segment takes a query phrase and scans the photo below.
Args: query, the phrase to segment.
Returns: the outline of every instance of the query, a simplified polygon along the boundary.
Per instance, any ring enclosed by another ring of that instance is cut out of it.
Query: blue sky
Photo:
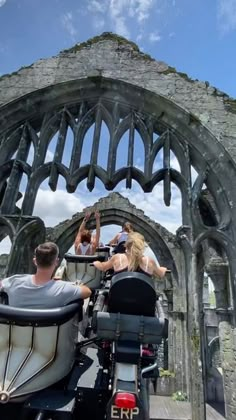
[[[61,50],[83,41],[104,31],[112,31],[120,34],[138,43],[139,47],[157,59],[163,60],[180,71],[188,73],[192,78],[206,81],[224,91],[232,96],[236,96],[236,85],[235,81],[236,67],[235,51],[236,39],[236,0],[108,0],[0,0],[0,74],[9,73],[24,65],[28,65],[40,58],[45,58],[56,54]]]
[[[137,43],[140,49],[148,53],[156,59],[164,61],[178,70],[186,73],[194,79],[205,81],[236,98],[236,0],[76,0],[0,0],[0,75],[10,73],[39,59],[57,55],[60,51],[106,31],[117,33]],[[34,213],[45,219],[47,225],[53,225],[79,211],[99,198],[108,194],[98,182],[92,196],[82,184],[75,195],[65,193],[62,180],[60,186],[61,190],[51,194],[45,183],[40,190]],[[172,205],[170,209],[165,208],[162,202],[162,186],[158,185],[152,194],[145,195],[135,183],[132,192],[127,192],[121,184],[118,189],[136,205],[144,210],[148,215],[174,232],[180,221],[180,207],[181,199],[179,193],[174,188]],[[54,216],[48,216],[48,205],[55,209],[50,213]],[[47,199],[41,199],[47,194]]]

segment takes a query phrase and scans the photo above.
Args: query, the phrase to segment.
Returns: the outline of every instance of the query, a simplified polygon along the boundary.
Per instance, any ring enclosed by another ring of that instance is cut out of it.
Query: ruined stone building
[[[89,191],[93,191],[96,179],[100,180],[108,191],[112,191],[122,180],[126,180],[126,187],[131,189],[134,179],[145,192],[151,192],[159,182],[163,182],[163,199],[167,207],[171,202],[171,187],[174,183],[182,193],[182,225],[174,236],[170,234],[117,194],[112,193],[96,204],[102,212],[101,225],[119,223],[124,217],[145,235],[160,263],[171,268],[172,272],[165,281],[165,296],[169,322],[168,353],[168,370],[174,373],[175,390],[184,390],[191,399],[193,420],[205,419],[205,402],[217,393],[217,384],[220,380],[224,391],[214,398],[224,401],[227,419],[236,419],[236,268],[235,249],[236,227],[236,101],[205,82],[194,81],[187,76],[139,51],[135,44],[112,34],[105,34],[61,52],[58,56],[39,61],[12,74],[0,77],[0,205],[1,241],[8,234],[12,245],[5,274],[31,270],[32,253],[36,244],[45,239],[46,231],[43,220],[32,216],[38,189],[46,178],[52,191],[57,190],[59,175],[65,179],[67,192],[73,194],[81,181],[86,180]],[[82,214],[78,214],[65,224],[47,232],[47,236],[57,241],[63,255],[71,246]],[[97,159],[101,138],[101,126],[104,122],[109,134],[106,166],[101,166]],[[127,164],[121,168],[116,167],[117,151],[124,132],[128,134]],[[143,161],[140,169],[134,166],[135,133],[140,134],[143,150]],[[86,164],[81,165],[85,134],[94,125],[91,150]],[[206,283],[208,277],[214,284],[216,302],[214,311],[210,311]],[[64,156],[68,129],[74,134],[69,161],[65,162]],[[57,132],[58,136],[55,152],[50,161],[45,159],[51,139]],[[27,180],[21,207],[17,203],[22,194],[20,187],[23,174]],[[163,167],[155,170],[155,159],[161,151],[163,155]],[[172,155],[178,162],[178,168],[171,167]]]

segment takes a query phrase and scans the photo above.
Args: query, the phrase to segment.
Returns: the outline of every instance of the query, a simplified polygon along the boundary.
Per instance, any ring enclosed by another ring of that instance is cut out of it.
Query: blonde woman
[[[94,261],[94,265],[98,270],[105,271],[112,269],[114,270],[115,274],[121,272],[129,271],[140,272],[150,276],[156,276],[161,278],[165,276],[167,268],[158,266],[154,260],[148,256],[144,256],[145,240],[143,236],[137,232],[132,232],[128,234],[127,239],[125,243],[126,253],[121,253],[115,254],[112,258],[105,262]]]
[[[120,253],[124,253],[126,252],[125,245],[126,240],[127,242],[128,234],[134,231],[132,224],[128,222],[125,222],[122,226],[122,231],[117,234],[109,243],[109,245],[114,247],[114,251],[113,251],[115,254]]]

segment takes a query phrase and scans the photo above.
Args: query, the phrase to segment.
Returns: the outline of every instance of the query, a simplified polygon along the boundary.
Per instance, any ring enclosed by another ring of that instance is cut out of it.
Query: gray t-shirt
[[[32,275],[27,274],[25,275],[16,275],[3,279],[0,284],[1,285],[0,289],[7,293],[10,306],[24,308],[33,308],[37,309],[54,308],[62,306],[81,298],[81,291],[80,287],[74,285],[69,282],[58,280],[50,280],[43,285],[35,285],[32,280]]]

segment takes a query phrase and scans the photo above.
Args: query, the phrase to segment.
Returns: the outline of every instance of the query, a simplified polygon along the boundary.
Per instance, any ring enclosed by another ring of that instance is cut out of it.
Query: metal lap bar
[[[142,377],[144,374],[153,370],[157,367],[158,367],[158,363],[156,361],[155,363],[142,369],[141,372]]]
[[[5,382],[7,375],[9,364],[10,355],[12,351],[11,338],[11,334],[12,326],[10,323],[9,327],[9,331],[8,348],[8,352],[6,360],[5,371],[4,369],[3,385],[2,389],[4,390]]]
[[[14,383],[19,375],[19,374],[25,365],[27,361],[30,357],[33,351],[34,339],[34,326],[32,329],[31,346],[25,358],[20,365],[17,370],[9,384],[6,390],[7,392],[13,383],[14,385]]]
[[[81,272],[79,270],[79,266],[80,264],[84,264],[84,273],[82,274],[82,278],[78,280],[81,280],[82,281],[85,274],[86,276],[87,270],[88,262],[84,261],[80,261],[82,262],[76,262],[75,265],[75,271],[76,279],[77,279],[79,274],[81,274]]]
[[[38,375],[43,372],[46,368],[52,364],[55,359],[57,352],[58,343],[59,331],[60,327],[58,325],[57,327],[57,334],[56,343],[53,356],[52,356],[50,360],[36,372],[31,376],[27,379],[21,383],[16,387],[11,390],[10,391],[9,393],[10,395],[14,392],[18,390],[33,379]],[[17,373],[17,377],[19,375],[20,371],[18,371]],[[23,394],[19,394],[18,396],[23,395],[25,394],[23,392]],[[21,371],[22,369],[23,365],[22,367],[21,365]],[[15,377],[14,381],[16,379]],[[33,329],[34,331],[34,328]]]

